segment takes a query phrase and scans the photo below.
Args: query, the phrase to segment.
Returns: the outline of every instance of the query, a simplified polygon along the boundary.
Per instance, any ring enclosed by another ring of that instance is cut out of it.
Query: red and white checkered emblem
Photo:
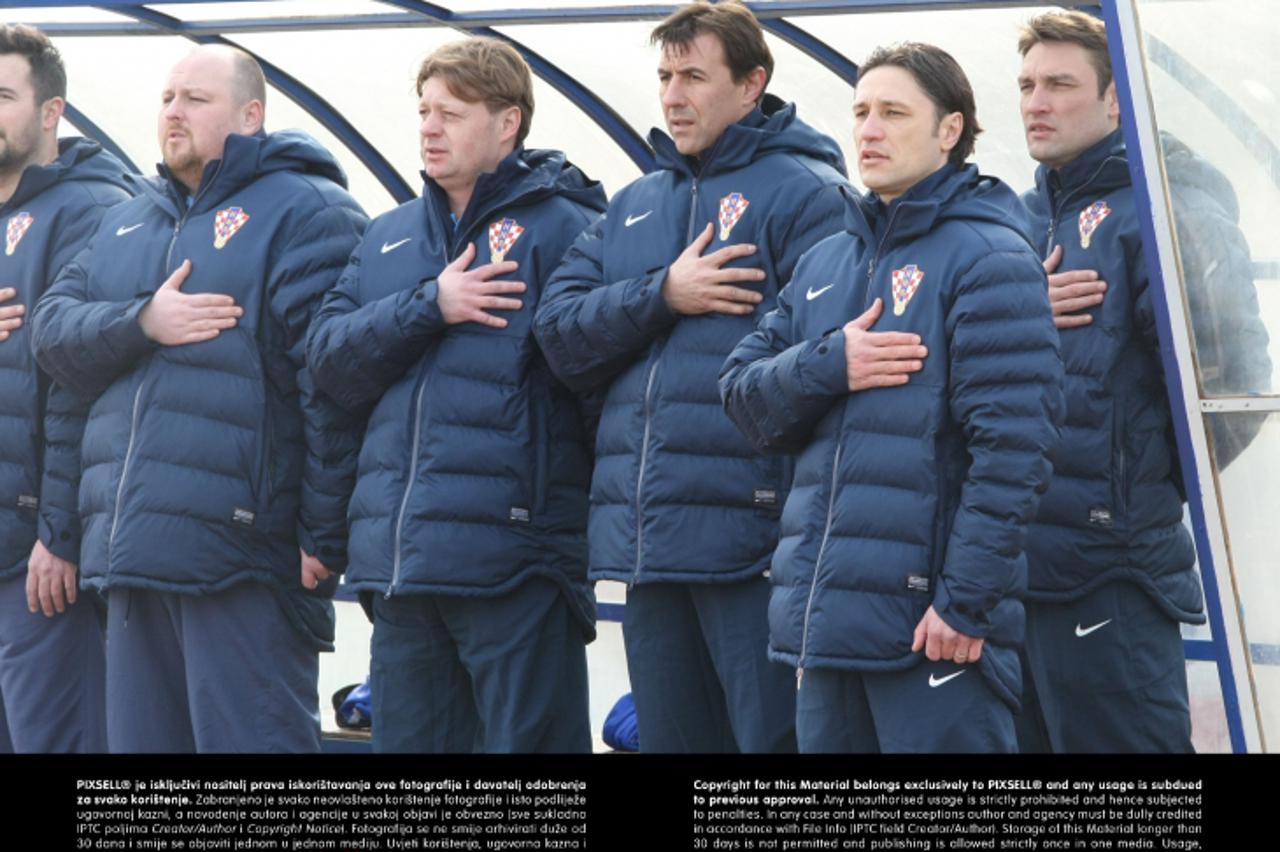
[[[733,192],[721,199],[719,205],[719,237],[721,241],[727,241],[733,228],[745,212],[750,203],[740,192]]]
[[[238,207],[230,207],[216,212],[214,227],[215,232],[214,245],[215,249],[222,249],[231,237],[235,235],[242,226],[249,220],[250,216]]]
[[[1092,234],[1111,211],[1105,201],[1098,200],[1080,213],[1079,220],[1079,228],[1081,247],[1087,249],[1090,244]]]
[[[892,292],[894,304],[894,316],[901,316],[923,280],[924,272],[915,265],[911,264],[892,272]]]
[[[505,218],[499,222],[491,223],[489,230],[489,241],[491,252],[491,262],[502,262],[506,254],[517,240],[524,232],[524,228],[511,218]]]
[[[8,222],[6,230],[6,244],[5,255],[12,255],[24,235],[34,220],[29,212],[20,212],[11,217]]]

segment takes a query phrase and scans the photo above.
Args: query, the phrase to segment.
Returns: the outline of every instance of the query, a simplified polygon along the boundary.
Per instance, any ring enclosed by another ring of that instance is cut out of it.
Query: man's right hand
[[[228,294],[183,294],[180,289],[192,269],[191,260],[184,260],[183,264],[158,288],[151,300],[139,314],[139,324],[148,338],[162,345],[175,346],[205,341],[216,337],[224,330],[234,327],[243,311]]]
[[[1099,280],[1096,270],[1075,270],[1059,273],[1054,273],[1063,258],[1063,248],[1059,244],[1042,264],[1048,276],[1048,292],[1055,326],[1059,329],[1079,327],[1093,322],[1091,315],[1082,312],[1102,302],[1107,288],[1106,282]]]
[[[878,319],[883,309],[883,301],[878,297],[871,307],[861,315],[844,326],[845,346],[849,391],[906,384],[910,373],[920,371],[928,351],[917,334],[905,332],[871,332],[871,328]]]
[[[41,611],[47,618],[65,612],[66,607],[75,603],[77,594],[77,566],[51,553],[41,541],[37,540],[29,557],[26,590],[29,611],[34,614]]]
[[[25,306],[21,304],[15,305],[0,305],[0,342],[6,341],[12,332],[22,326]],[[16,288],[9,287],[0,289],[0,304],[13,299],[17,296]]]
[[[669,267],[662,288],[663,295],[672,312],[687,315],[697,315],[715,312],[734,315],[749,315],[763,299],[763,295],[753,290],[731,286],[734,282],[758,282],[765,279],[766,273],[760,268],[720,268],[733,259],[754,254],[757,248],[750,244],[729,245],[703,257],[702,253],[710,244],[714,235],[714,225],[709,223],[703,231],[679,256]]]
[[[475,322],[495,328],[504,328],[509,324],[506,319],[487,312],[493,310],[519,310],[523,304],[520,299],[504,298],[504,294],[522,294],[527,288],[522,281],[490,280],[497,276],[514,272],[519,265],[513,261],[490,263],[466,270],[476,255],[475,243],[469,243],[464,252],[441,272],[437,279],[437,304],[447,324]]]

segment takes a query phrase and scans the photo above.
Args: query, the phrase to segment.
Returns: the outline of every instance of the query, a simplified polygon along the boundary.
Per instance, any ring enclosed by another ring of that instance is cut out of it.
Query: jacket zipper
[[[426,370],[424,369],[421,377],[421,381],[414,398],[414,421],[413,440],[405,487],[395,523],[393,537],[393,575],[384,594],[384,599],[390,599],[399,580],[402,564],[403,527],[408,505],[416,478],[421,446],[421,433],[423,416],[422,407],[422,400],[427,384]],[[465,243],[470,228],[464,232],[454,228],[451,256],[455,258],[460,255],[459,247]],[[483,217],[475,221],[483,221]]]
[[[134,450],[138,423],[141,395],[145,382],[141,379],[134,396],[131,418],[130,432],[125,456],[117,489],[115,507],[108,542],[108,555],[107,566],[109,572],[114,542],[119,522],[125,485]]]
[[[631,585],[634,586],[639,580],[643,558],[643,525],[642,492],[645,475],[648,449],[651,433],[651,395],[658,362],[656,352],[647,377],[644,404],[644,429],[642,438],[641,455],[636,488],[636,563]]]
[[[698,179],[694,178],[692,182],[691,191],[691,200],[689,218],[687,227],[686,244],[691,243],[696,235],[695,230],[696,212],[699,189]]]
[[[652,391],[661,352],[661,346],[654,354],[647,378],[644,399],[644,425],[636,490],[636,558],[631,587],[638,583],[643,561],[643,507],[642,498],[648,450],[651,434],[651,413]],[[686,234],[686,242],[691,243],[695,236],[695,225],[699,188],[698,177],[692,179],[690,208]]]
[[[393,576],[384,596],[386,600],[390,598],[399,579],[402,562],[402,540],[404,518],[415,480],[420,447],[422,416],[422,398],[427,384],[425,374],[415,397],[414,435],[405,489],[399,509],[394,534]]]
[[[1100,174],[1103,169],[1113,157],[1108,156],[1099,165],[1093,174],[1076,188],[1064,196],[1057,202],[1050,218],[1047,234],[1047,242],[1045,250],[1045,257],[1052,253],[1055,234],[1058,221],[1068,201],[1080,194],[1089,187]]]
[[[108,572],[110,569],[111,557],[120,518],[123,496],[135,446],[139,416],[141,394],[145,385],[145,380],[140,380],[138,388],[135,392],[131,415],[129,439],[118,485],[112,523],[108,539]],[[171,274],[170,268],[173,250],[182,227],[185,223],[195,201],[194,198],[191,207],[187,207],[175,225],[166,251],[165,264],[166,277]],[[203,190],[195,198],[203,194]]]
[[[878,245],[875,253],[868,267],[867,278],[868,285],[870,285],[881,254],[891,233],[893,224],[902,205],[896,205],[891,213],[883,235]]]
[[[807,645],[807,637],[812,604],[816,588],[816,583],[827,545],[833,520],[835,495],[837,490],[839,465],[842,450],[842,446],[839,442],[839,430],[838,428],[836,451],[833,458],[831,488],[826,522],[818,556],[815,565],[805,609],[802,633],[802,642],[796,675],[797,679],[797,690],[801,688]]]

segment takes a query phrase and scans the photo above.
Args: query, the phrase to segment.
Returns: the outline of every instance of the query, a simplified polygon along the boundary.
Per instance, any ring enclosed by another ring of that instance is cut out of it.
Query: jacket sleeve
[[[534,332],[552,370],[566,385],[577,391],[588,391],[606,384],[641,354],[660,335],[672,327],[680,317],[669,309],[661,292],[668,267],[653,268],[641,276],[613,282],[604,281],[603,264],[605,216],[601,218],[579,236],[548,283],[535,316]]]
[[[81,474],[80,449],[90,404],[70,393],[55,383],[49,383],[44,414],[44,437],[42,478],[38,517],[38,538],[52,554],[71,563],[79,563],[81,530],[78,508],[79,483]]]
[[[69,562],[78,563],[80,559],[80,525],[78,502],[80,474],[80,451],[89,405],[55,382],[49,382],[43,415],[43,458],[38,523],[38,537],[52,554]],[[66,216],[59,222],[57,242],[52,251],[48,268],[54,276],[88,245],[109,205],[95,202],[75,211],[75,215]],[[127,197],[121,192],[119,201]]]
[[[353,200],[349,206],[338,204],[319,210],[291,235],[272,266],[268,288],[272,316],[283,335],[283,346],[295,372],[303,417],[305,456],[297,533],[301,549],[318,558],[330,571],[341,572],[346,568],[346,507],[354,486],[362,419],[347,411],[315,385],[305,359],[306,332],[325,292],[331,288],[368,222]]]
[[[367,411],[405,372],[421,355],[428,341],[447,327],[438,305],[434,278],[425,279],[417,288],[404,290],[367,304],[360,302],[360,261],[358,250],[352,256],[336,287],[326,294],[307,337],[307,359],[318,387],[350,411]]]
[[[1026,530],[1052,474],[1048,455],[1057,443],[1065,408],[1062,392],[1063,369],[1047,297],[1045,273],[1030,251],[988,253],[961,276],[945,321],[951,367],[948,391],[951,416],[960,428],[971,459],[946,551],[945,561],[933,601],[934,610],[952,628],[972,637],[985,637],[992,627],[991,612],[1003,599],[1015,593],[1026,580],[1019,575]]]
[[[835,401],[849,393],[843,331],[837,330],[820,338],[794,342],[791,297],[796,290],[790,285],[779,294],[777,306],[762,319],[756,330],[737,345],[722,368],[719,382],[722,399],[727,413],[752,445],[761,452],[794,453],[808,445],[814,426],[830,409]],[[804,278],[802,265],[796,280]]]
[[[150,300],[150,292],[125,302],[91,301],[89,297],[89,272],[93,249],[92,243],[59,272],[54,283],[38,302],[32,316],[32,336],[34,353],[41,368],[66,389],[87,400],[94,400],[117,379],[158,348],[144,333],[138,321],[139,314]]]

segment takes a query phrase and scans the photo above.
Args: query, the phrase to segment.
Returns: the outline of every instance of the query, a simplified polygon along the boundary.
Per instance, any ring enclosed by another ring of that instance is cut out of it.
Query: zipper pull
[[[804,671],[803,667],[798,667],[796,670],[796,688],[798,692],[800,690]]]

